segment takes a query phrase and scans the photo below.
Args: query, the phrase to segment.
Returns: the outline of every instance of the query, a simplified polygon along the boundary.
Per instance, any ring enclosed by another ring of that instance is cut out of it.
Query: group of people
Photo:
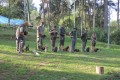
[[[60,43],[59,48],[60,50],[64,50],[65,47],[64,46],[65,38],[66,34],[66,30],[64,26],[65,25],[62,25],[59,30],[59,32],[58,34],[57,27],[55,26],[51,29],[49,33],[50,33],[51,47],[52,49],[51,50],[55,52],[57,48],[55,44],[56,42],[56,40],[59,34],[59,37]],[[17,28],[16,33],[16,49],[20,54],[19,49],[19,44],[21,40],[23,40],[23,44],[22,49],[25,45],[25,37],[24,37],[26,34],[26,26],[28,26],[28,22],[25,22],[25,23]],[[39,50],[44,50],[45,48],[43,49],[44,45],[43,47],[43,40],[45,36],[44,31],[44,22],[40,22],[40,24],[37,28],[37,49]],[[71,38],[71,43],[72,41],[71,46],[71,52],[74,52],[76,48],[77,33],[77,28],[73,28],[71,32],[69,34]],[[88,32],[84,31],[81,36],[82,44],[82,51],[85,52],[86,50],[87,36],[88,38],[87,33]],[[97,37],[96,39],[96,35],[94,32],[91,37],[92,45],[92,50],[96,49],[95,48],[96,42]]]

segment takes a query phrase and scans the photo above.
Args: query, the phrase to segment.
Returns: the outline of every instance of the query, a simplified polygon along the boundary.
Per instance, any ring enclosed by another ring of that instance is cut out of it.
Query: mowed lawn
[[[44,44],[48,45],[49,47],[49,49],[47,53],[42,53],[38,56],[35,56],[31,51],[36,49],[36,31],[30,31],[28,36],[26,37],[27,39],[26,44],[29,44],[30,48],[30,52],[25,53],[21,56],[18,56],[15,49],[15,39],[11,37],[14,36],[15,32],[14,30],[0,30],[0,80],[100,80],[98,79],[104,75],[100,75],[96,74],[96,66],[103,66],[104,68],[105,74],[112,71],[120,71],[120,46],[115,45],[111,45],[111,48],[109,49],[107,48],[107,44],[105,43],[97,42],[97,47],[101,49],[102,50],[96,53],[89,53],[85,52],[85,53],[80,52],[76,53],[63,52],[59,52],[55,53],[51,52],[50,41],[49,35],[46,36],[48,37],[44,39]],[[65,46],[67,46],[71,45],[71,41],[69,37],[66,38]],[[77,48],[80,49],[81,49],[81,41],[82,40],[78,39],[77,44]],[[88,41],[87,46],[89,46],[90,48],[91,41]],[[59,39],[57,39],[57,47],[59,44]]]

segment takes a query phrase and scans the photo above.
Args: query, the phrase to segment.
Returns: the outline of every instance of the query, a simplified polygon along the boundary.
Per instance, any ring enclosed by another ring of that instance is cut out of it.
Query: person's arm
[[[24,35],[24,28],[22,27],[20,27],[20,35]]]

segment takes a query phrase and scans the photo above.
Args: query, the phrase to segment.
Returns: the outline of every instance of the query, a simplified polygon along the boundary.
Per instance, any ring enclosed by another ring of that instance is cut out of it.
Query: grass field
[[[100,80],[98,79],[104,75],[98,75],[95,70],[96,68],[96,66],[103,66],[105,69],[105,74],[112,71],[120,71],[120,46],[115,45],[111,45],[111,48],[109,49],[107,48],[107,44],[105,43],[97,42],[97,47],[98,47],[102,50],[96,53],[81,53],[83,52],[75,53],[69,53],[63,52],[52,53],[49,47],[49,51],[47,53],[43,53],[39,55],[41,56],[36,56],[32,53],[31,52],[25,53],[21,56],[18,56],[15,49],[15,39],[12,39],[11,36],[15,35],[15,31],[9,30],[0,30],[0,80]],[[28,36],[26,44],[29,44],[30,46],[30,50],[34,50],[36,47],[36,40],[35,31],[31,31]],[[50,42],[49,37],[47,37],[44,42],[44,44],[50,45]],[[66,46],[71,44],[70,39],[68,36],[65,44]],[[81,49],[81,43],[80,39],[78,39],[77,44],[77,48]],[[88,41],[87,45],[90,46],[90,41]],[[59,43],[59,38],[57,41],[57,46]]]

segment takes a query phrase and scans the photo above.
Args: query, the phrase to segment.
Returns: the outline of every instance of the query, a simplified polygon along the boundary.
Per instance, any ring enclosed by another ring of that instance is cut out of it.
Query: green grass
[[[15,33],[15,31],[9,30],[0,30],[0,80],[100,80],[98,79],[102,76],[95,73],[96,66],[104,66],[105,70],[105,76],[108,72],[115,71],[120,71],[120,46],[116,45],[111,45],[111,48],[109,49],[108,50],[107,45],[108,44],[99,42],[98,41],[97,46],[102,50],[96,53],[81,53],[83,52],[75,53],[65,53],[67,52],[62,53],[60,52],[56,53],[52,53],[50,49],[50,42],[49,37],[48,36],[46,40],[45,38],[44,44],[45,44],[49,45],[49,51],[46,53],[40,54],[40,56],[36,56],[30,52],[26,53],[25,52],[22,56],[18,56],[15,50],[15,39],[11,39],[11,35],[12,37]],[[36,49],[36,40],[35,31],[31,31],[28,36],[27,39],[26,44],[30,44],[30,50],[32,50]],[[67,37],[65,45],[70,45],[71,42],[69,37]],[[77,46],[77,48],[81,49],[81,43],[80,39],[78,39]],[[88,41],[87,45],[90,46],[90,41]],[[57,46],[59,43],[59,38],[57,41]]]

